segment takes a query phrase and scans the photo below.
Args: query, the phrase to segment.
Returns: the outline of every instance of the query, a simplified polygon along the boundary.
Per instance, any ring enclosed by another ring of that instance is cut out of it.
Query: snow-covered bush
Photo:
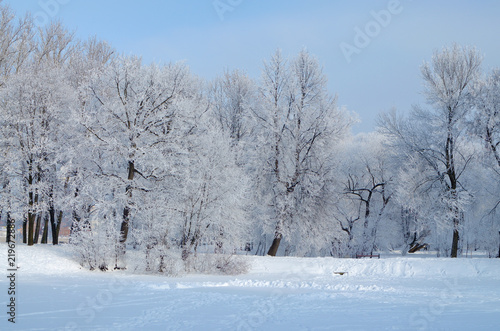
[[[118,264],[119,258],[123,254],[117,230],[106,225],[92,228],[90,224],[80,226],[76,224],[73,228],[73,233],[70,242],[77,260],[82,266],[91,270],[97,270],[106,271],[115,268],[119,268]]]
[[[185,261],[185,269],[188,273],[192,272],[208,274],[214,274],[235,275],[247,273],[250,267],[249,263],[241,256],[233,254],[197,254],[189,257]]]

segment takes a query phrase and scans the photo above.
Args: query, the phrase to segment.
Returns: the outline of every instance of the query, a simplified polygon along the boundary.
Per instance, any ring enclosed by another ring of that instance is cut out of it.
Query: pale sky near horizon
[[[414,103],[424,104],[421,94],[422,86],[420,67],[424,61],[430,61],[434,50],[455,43],[476,46],[484,55],[483,68],[485,72],[500,66],[500,1],[490,0],[479,1],[465,0],[432,1],[390,0],[331,1],[327,0],[197,0],[187,1],[159,0],[143,1],[121,0],[2,0],[21,16],[29,10],[41,26],[50,19],[60,20],[81,39],[94,35],[106,40],[121,53],[128,55],[141,55],[146,62],[185,61],[196,75],[210,80],[227,69],[242,69],[255,79],[259,79],[263,61],[268,59],[279,47],[285,56],[294,56],[304,47],[319,60],[329,80],[329,92],[338,95],[338,104],[358,114],[361,122],[352,129],[356,133],[373,131],[379,114],[394,107],[400,111],[408,111]]]

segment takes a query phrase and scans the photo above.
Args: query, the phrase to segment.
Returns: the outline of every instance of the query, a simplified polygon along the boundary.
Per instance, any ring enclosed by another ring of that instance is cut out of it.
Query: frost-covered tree
[[[81,147],[86,157],[74,163],[72,168],[75,204],[73,208],[73,242],[82,242],[81,237],[104,238],[101,233],[111,233],[106,241],[96,241],[94,245],[105,245],[112,254],[108,255],[108,260],[99,262],[99,268],[106,269],[113,263],[119,268],[118,258],[123,254],[130,228],[135,220],[141,219],[145,210],[153,205],[143,201],[155,201],[157,207],[164,205],[167,198],[162,190],[166,186],[161,184],[169,174],[168,163],[169,149],[176,138],[171,134],[173,119],[177,112],[184,96],[189,94],[190,76],[183,65],[144,66],[139,58],[115,58],[107,65],[103,66],[111,56],[111,52],[106,45],[89,41],[85,57],[95,63],[102,69],[99,73],[78,65],[87,63],[83,59],[75,63],[75,69],[90,73],[89,78],[75,83],[80,89],[79,123],[83,129]],[[86,250],[86,255],[92,255],[92,250]]]
[[[31,244],[38,242],[40,232],[43,228],[41,243],[48,243],[49,223],[52,231],[53,243],[57,245],[59,229],[62,219],[62,204],[58,200],[59,208],[57,220],[55,202],[65,194],[59,188],[63,177],[60,173],[60,169],[67,161],[68,134],[74,122],[63,120],[70,118],[75,94],[68,83],[67,63],[75,53],[73,36],[58,22],[36,31],[29,15],[14,25],[7,7],[0,7],[2,14],[1,31],[1,47],[0,64],[2,68],[1,82],[5,112],[3,118],[5,124],[2,129],[4,136],[4,143],[9,146],[9,164],[5,167],[6,171],[10,169],[8,190],[10,194],[9,203],[17,202],[31,206],[25,215],[17,215],[19,220],[24,219],[24,241]],[[11,161],[17,156],[21,157],[22,153],[25,161]],[[24,210],[28,207],[18,207],[18,211]],[[20,185],[22,189],[14,188],[13,185]],[[26,190],[31,193],[20,193]]]
[[[336,179],[341,182],[342,194],[338,196],[337,212],[334,214],[342,230],[347,236],[343,236],[347,246],[342,250],[344,254],[352,255],[359,254],[371,254],[384,243],[377,244],[377,232],[382,223],[388,223],[389,216],[388,207],[394,192],[393,177],[397,169],[385,144],[385,137],[376,133],[359,135],[344,143],[338,173],[342,179]]]
[[[68,62],[78,48],[78,44],[75,42],[74,33],[67,30],[61,22],[53,22],[45,27],[40,27],[38,30],[38,36],[35,50],[33,55],[35,62],[39,63],[43,62],[54,65],[60,65]]]
[[[487,77],[478,81],[472,100],[475,110],[473,120],[471,123],[471,132],[480,139],[484,152],[481,156],[481,168],[477,169],[476,173],[481,174],[483,179],[482,183],[488,183],[477,190],[482,197],[480,199],[484,215],[475,217],[481,217],[482,222],[487,222],[483,226],[488,229],[481,237],[486,241],[486,238],[491,238],[487,241],[494,242],[498,240],[497,231],[500,236],[500,225],[498,221],[498,207],[500,203],[498,199],[498,187],[500,183],[500,98],[500,70],[496,69],[491,71]],[[497,255],[500,257],[500,248]],[[487,194],[482,193],[487,190]]]
[[[0,87],[6,83],[6,79],[12,74],[17,73],[23,66],[31,56],[35,48],[35,33],[31,17],[27,15],[16,23],[14,14],[9,7],[0,3]]]
[[[467,203],[469,202],[470,194],[460,181],[475,153],[467,147],[467,138],[465,134],[467,119],[471,109],[469,101],[474,81],[478,78],[481,61],[481,57],[476,49],[454,45],[435,53],[430,64],[426,63],[422,66],[422,75],[425,87],[424,91],[428,102],[433,110],[425,110],[417,107],[413,109],[408,120],[399,120],[394,116],[386,116],[383,125],[384,132],[390,135],[397,143],[399,148],[409,157],[418,158],[418,163],[424,167],[419,185],[405,188],[410,192],[428,196],[428,203],[434,203],[436,208],[432,212],[433,216],[441,229],[452,228],[452,237],[450,253],[451,257],[457,257],[459,249],[460,229]]]
[[[165,156],[160,152],[172,140],[171,136],[173,119],[178,113],[180,99],[185,98],[191,88],[192,80],[185,66],[173,64],[161,67],[155,65],[143,66],[139,58],[121,58],[114,61],[105,72],[92,82],[90,89],[93,95],[93,100],[85,111],[83,123],[87,130],[100,142],[106,154],[103,160],[106,164],[100,165],[103,174],[121,177],[124,192],[121,231],[121,242],[126,243],[132,214],[139,206],[134,201],[134,192],[147,192],[149,188],[138,182],[137,177],[147,180],[154,180],[165,175],[165,169],[159,166]]]
[[[244,140],[252,134],[253,126],[253,109],[255,108],[256,88],[254,84],[247,75],[237,69],[231,72],[227,71],[221,76],[215,79],[212,83],[210,89],[210,96],[213,114],[223,131],[228,132],[232,140],[238,143]]]
[[[335,141],[342,136],[350,123],[345,113],[337,108],[334,98],[326,90],[326,80],[317,61],[304,50],[288,64],[278,50],[270,61],[265,63],[260,91],[262,103],[258,116],[267,144],[265,157],[267,184],[271,193],[271,200],[273,211],[272,224],[268,224],[273,232],[273,242],[268,252],[271,256],[276,255],[282,238],[288,236],[291,242],[293,233],[300,242],[295,243],[295,249],[302,249],[301,245],[313,243],[318,240],[316,236],[320,230],[321,221],[314,218],[313,206],[318,205],[316,200],[325,184],[324,175],[329,171],[329,161]]]
[[[213,125],[220,129],[229,139],[232,153],[236,155],[236,163],[246,178],[250,178],[250,188],[246,195],[246,201],[259,201],[259,203],[244,204],[247,209],[248,223],[254,223],[251,227],[254,233],[247,238],[247,250],[251,247],[253,241],[260,242],[262,247],[264,241],[261,237],[262,229],[258,221],[267,217],[266,211],[268,211],[267,205],[262,198],[268,196],[260,190],[264,187],[260,183],[262,170],[261,155],[263,151],[262,146],[266,144],[256,115],[260,106],[258,95],[257,85],[241,70],[225,71],[222,76],[217,78],[210,84],[209,97],[211,108],[210,114],[214,119]]]
[[[53,203],[55,186],[59,186],[59,178],[58,171],[63,161],[65,129],[67,126],[64,120],[65,114],[73,106],[72,90],[65,84],[64,73],[56,67],[37,66],[33,64],[10,78],[7,86],[1,90],[3,123],[7,124],[3,128],[3,133],[8,145],[7,158],[9,165],[5,168],[10,171],[11,181],[17,183],[20,187],[11,191],[25,216],[17,215],[18,220],[24,218],[25,238],[28,245],[32,245],[37,241],[43,212],[48,210]],[[19,173],[20,177],[15,182],[14,179]]]
[[[500,170],[500,153],[499,149],[500,143],[500,70],[493,70],[487,78],[478,82],[473,97],[473,103],[475,107],[474,120],[472,124],[472,131],[484,141],[486,148],[496,163],[496,167]]]
[[[28,15],[23,19],[16,22],[14,13],[8,6],[4,5],[0,2],[0,89],[6,87],[7,81],[11,75],[19,71],[30,54],[33,42],[33,25],[31,20]],[[9,132],[8,128],[10,121],[5,114],[0,114],[0,146],[1,150],[0,159],[0,219],[11,220],[12,202],[12,186],[16,184],[9,169],[8,154],[11,148]],[[5,104],[2,104],[0,109],[3,111]]]
[[[231,254],[249,238],[249,230],[245,207],[248,194],[246,176],[236,162],[236,156],[231,149],[229,137],[217,128],[217,124],[198,120],[196,126],[179,141],[174,162],[166,165],[171,173],[160,186],[154,189],[155,196],[142,195],[143,209],[135,223],[133,235],[134,242],[147,257],[145,269],[155,271],[170,273],[178,272],[179,262],[184,262],[187,269],[197,269],[197,253],[212,253]]]
[[[246,176],[240,167],[236,165],[236,156],[230,148],[229,139],[215,126],[208,126],[200,125],[196,136],[190,138],[189,154],[187,159],[188,163],[183,178],[182,193],[178,196],[182,199],[175,204],[179,210],[181,230],[178,237],[184,258],[193,253],[202,245],[214,245],[217,252],[226,251],[241,247],[244,240],[248,240],[248,223],[245,211],[248,189],[248,184]]]
[[[183,64],[143,65],[138,58],[117,58],[90,80],[80,113],[82,127],[85,128],[84,147],[88,157],[80,168],[80,174],[77,188],[80,201],[79,215],[75,219],[75,243],[87,242],[86,247],[80,255],[85,257],[81,262],[105,270],[113,263],[119,268],[118,259],[129,235],[129,229],[133,229],[131,245],[143,252],[149,260],[142,267],[148,270],[169,271],[177,253],[186,261],[202,246],[215,245],[219,250],[232,252],[231,248],[241,246],[242,237],[248,238],[244,214],[246,187],[245,176],[236,162],[236,155],[231,146],[231,137],[214,118],[201,84]],[[107,260],[96,262],[94,244],[105,245],[110,253]],[[112,228],[121,235],[109,235],[102,237],[102,233],[113,233]]]
[[[114,187],[113,183],[104,182],[111,179],[99,176],[100,168],[96,165],[101,165],[104,154],[99,141],[92,132],[85,126],[87,113],[87,109],[92,107],[95,102],[95,98],[90,87],[93,80],[102,73],[108,71],[107,67],[114,58],[114,50],[105,42],[93,37],[84,42],[79,42],[76,46],[74,53],[69,59],[67,70],[69,77],[68,81],[76,96],[76,104],[71,116],[75,124],[71,133],[67,138],[68,145],[67,154],[68,160],[63,169],[65,180],[64,190],[66,198],[65,202],[67,213],[67,219],[71,219],[71,231],[73,242],[77,240],[74,235],[81,229],[91,232],[89,210],[95,210],[94,204],[103,202],[102,197],[109,193],[105,190],[96,190],[100,187]]]

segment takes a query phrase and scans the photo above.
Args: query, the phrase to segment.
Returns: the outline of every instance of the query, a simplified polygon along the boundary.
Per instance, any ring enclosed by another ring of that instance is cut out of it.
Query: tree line
[[[81,263],[92,269],[124,268],[127,248],[138,251],[144,258],[143,269],[168,272],[176,263],[186,263],[200,251],[230,254],[244,247],[256,254],[347,257],[387,250],[401,250],[403,254],[424,249],[436,250],[439,255],[455,257],[477,250],[487,251],[490,256],[498,256],[500,227],[497,211],[500,173],[500,71],[482,73],[480,53],[477,49],[453,44],[435,52],[430,62],[421,67],[427,105],[415,106],[407,115],[391,111],[380,116],[377,132],[354,135],[350,133],[356,115],[337,105],[336,97],[327,90],[327,80],[316,58],[304,49],[293,58],[285,58],[278,49],[262,66],[261,79],[253,80],[243,70],[226,71],[210,82],[198,77],[183,63],[145,64],[140,57],[119,55],[107,42],[93,38],[82,41],[58,22],[36,29],[30,16],[17,20],[9,7],[0,5],[0,218],[21,228],[23,241],[28,245],[58,241],[60,224],[71,224],[71,242]],[[224,268],[227,258],[217,261],[217,268]]]

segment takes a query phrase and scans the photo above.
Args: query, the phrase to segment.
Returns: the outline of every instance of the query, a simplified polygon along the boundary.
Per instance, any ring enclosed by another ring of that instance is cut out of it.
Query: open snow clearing
[[[72,259],[67,246],[38,246],[34,247],[18,246],[17,258],[18,262],[16,299],[17,307],[16,324],[12,325],[5,313],[0,324],[1,330],[265,330],[452,330],[494,330],[500,324],[500,259],[474,258],[453,259],[425,257],[403,257],[383,255],[378,259],[299,258],[244,256],[252,266],[247,274],[232,276],[202,275],[188,275],[173,278],[160,275],[135,274],[131,269],[110,272],[90,271],[83,269]],[[8,280],[4,275],[0,281],[2,288],[1,304],[6,307]],[[7,245],[0,244],[0,258],[7,261]]]

